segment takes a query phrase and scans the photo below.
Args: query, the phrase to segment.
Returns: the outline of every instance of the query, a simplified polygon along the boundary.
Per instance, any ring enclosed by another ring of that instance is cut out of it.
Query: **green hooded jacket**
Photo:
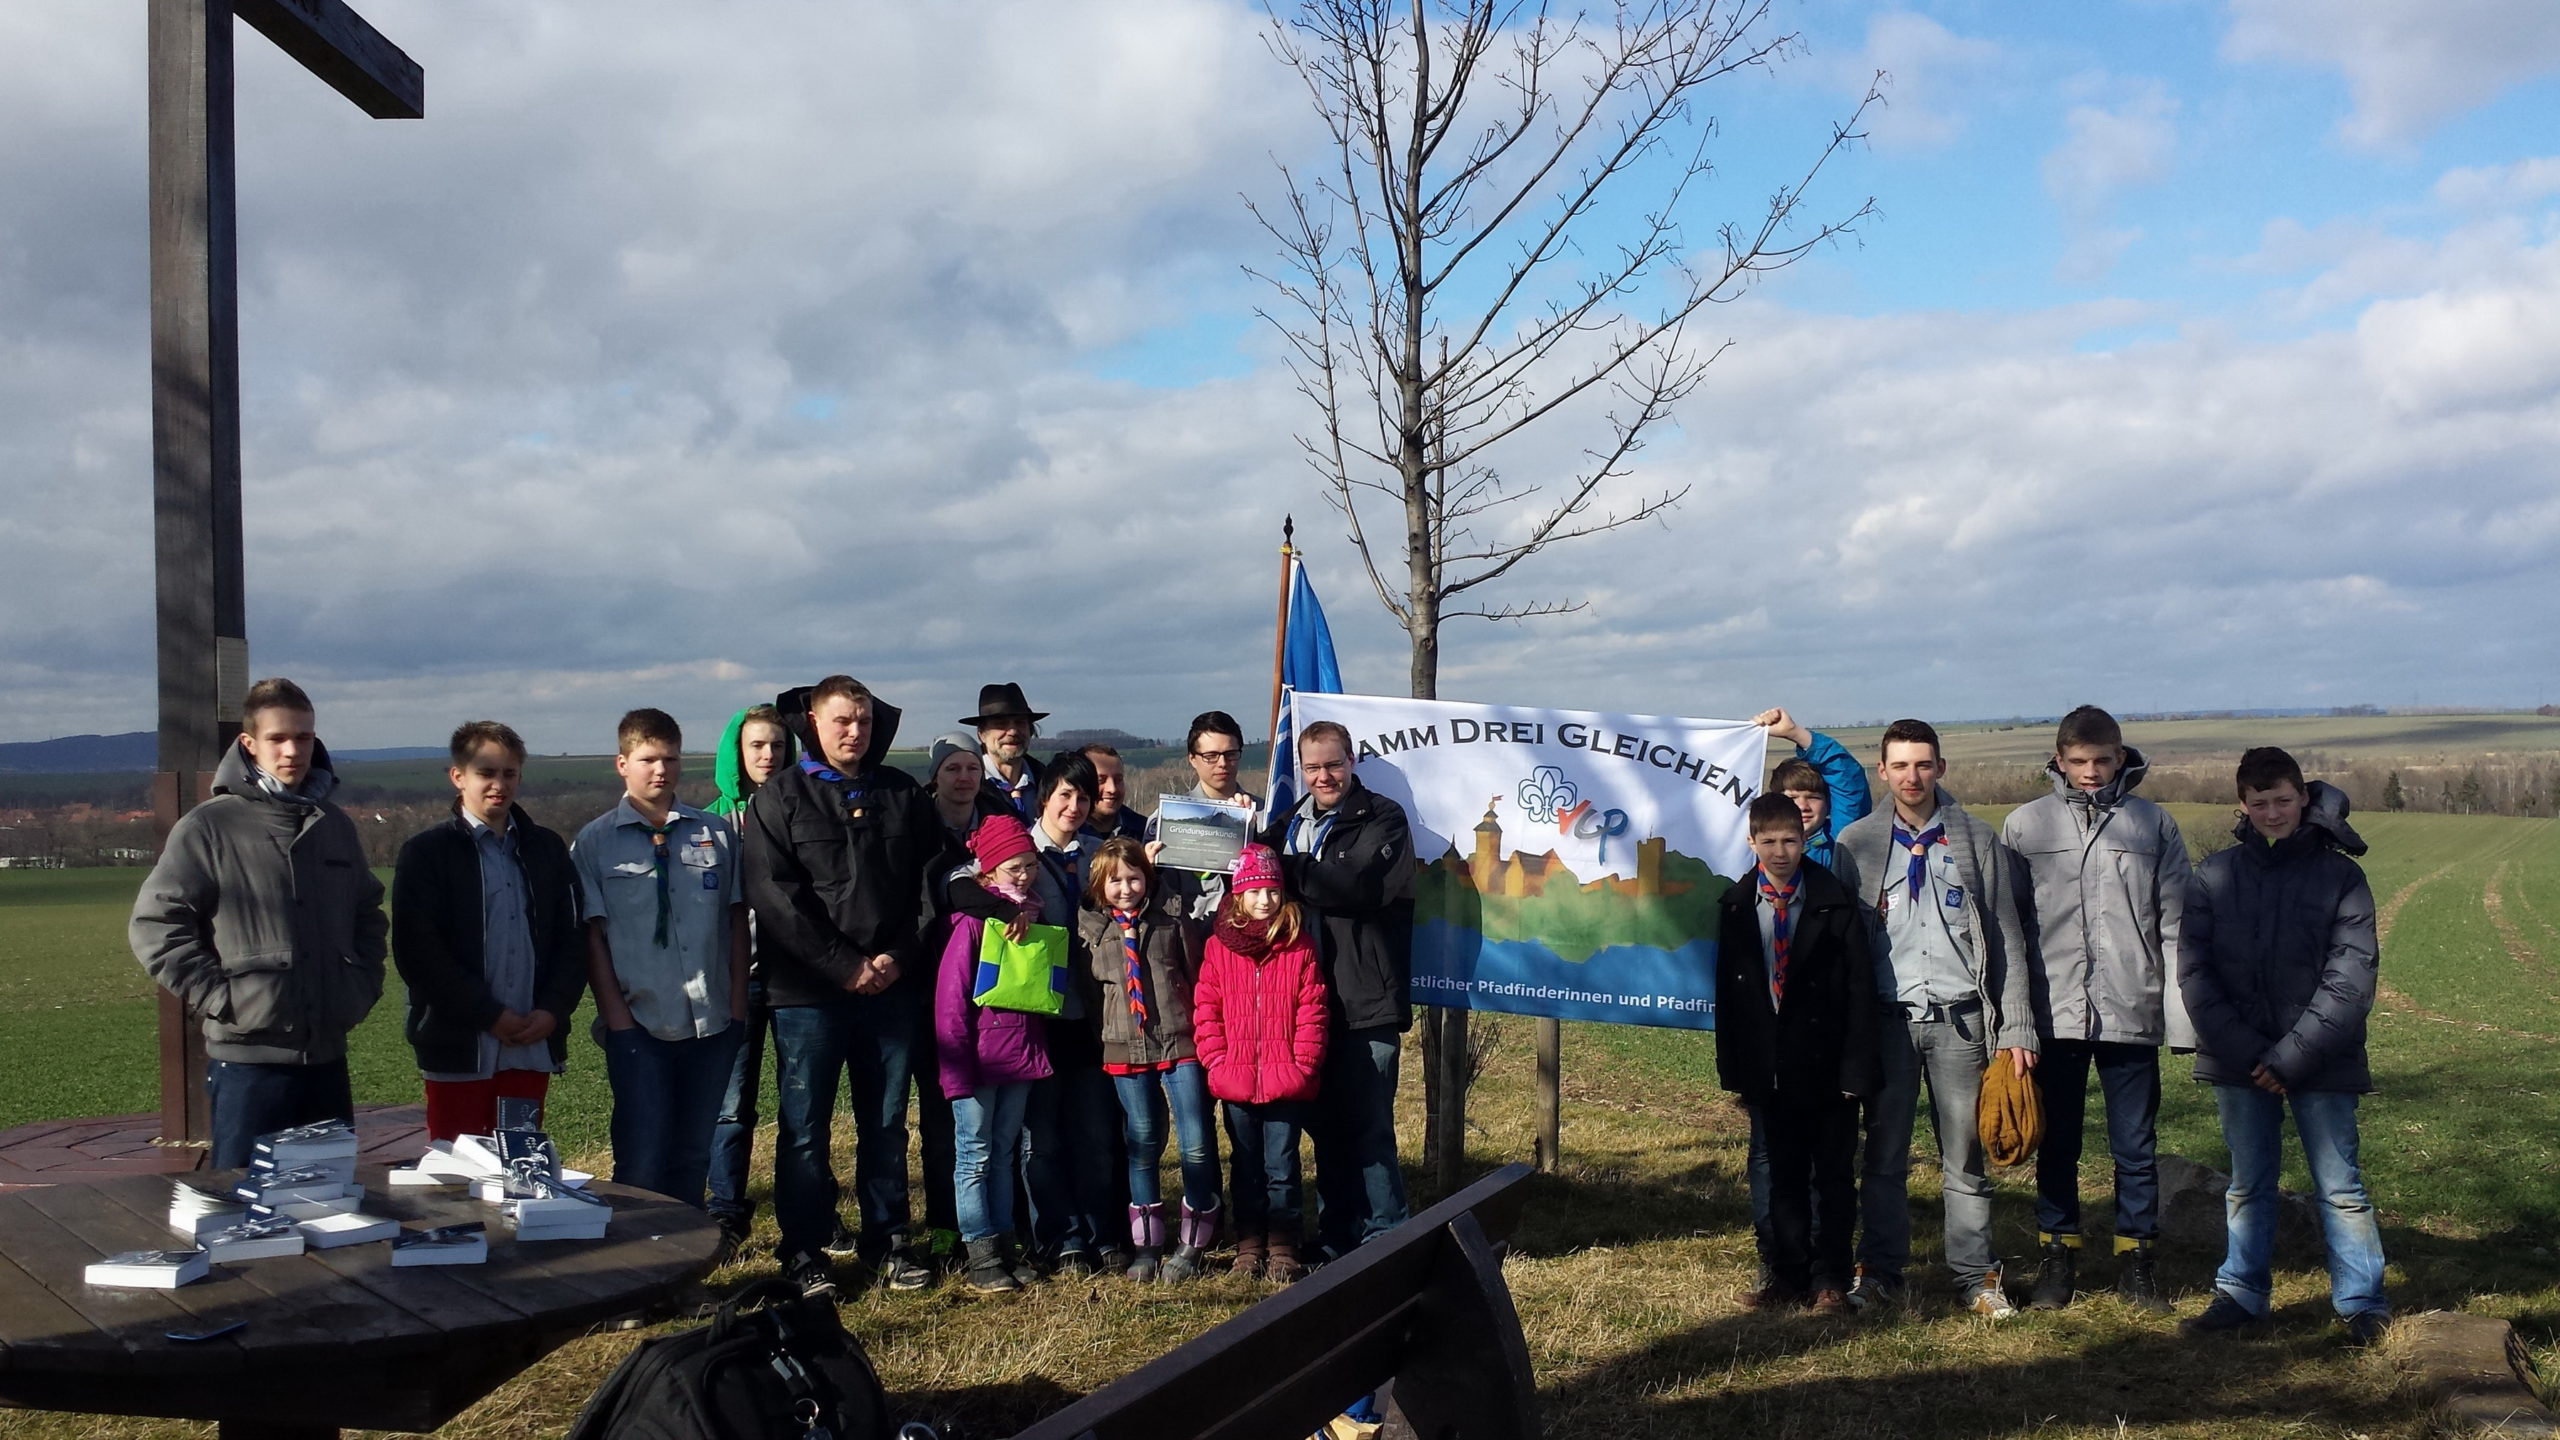
[[[708,807],[713,814],[735,816],[744,813],[749,796],[743,763],[742,732],[750,711],[740,710],[728,720],[716,757],[715,778],[718,796]],[[780,764],[785,767],[798,763],[798,745],[789,725],[783,725],[784,746]]]

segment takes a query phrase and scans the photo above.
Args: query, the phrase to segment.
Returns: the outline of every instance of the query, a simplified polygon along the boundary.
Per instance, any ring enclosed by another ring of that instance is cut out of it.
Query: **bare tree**
[[[1247,203],[1279,245],[1283,264],[1255,272],[1278,296],[1262,313],[1289,342],[1296,381],[1319,415],[1301,442],[1385,606],[1409,634],[1411,694],[1435,697],[1444,619],[1519,619],[1580,609],[1571,598],[1497,599],[1487,591],[1544,549],[1655,518],[1685,498],[1685,485],[1623,494],[1647,432],[1697,389],[1725,347],[1692,334],[1700,311],[1851,230],[1873,210],[1869,199],[1826,221],[1803,218],[1807,189],[1833,157],[1855,142],[1874,87],[1752,222],[1716,225],[1716,246],[1693,248],[1687,240],[1717,128],[1697,110],[1705,86],[1784,58],[1800,41],[1768,25],[1772,0],[1598,0],[1580,9],[1528,0],[1303,0],[1272,12],[1270,47],[1299,76],[1332,144],[1312,173],[1281,165],[1286,198],[1275,207]],[[1430,1011],[1424,1034],[1433,1162],[1448,1182],[1462,1150],[1465,1012]],[[1556,419],[1585,432],[1581,462],[1564,475],[1506,473],[1499,463],[1531,428]],[[1631,188],[1654,201],[1627,221],[1615,218]]]

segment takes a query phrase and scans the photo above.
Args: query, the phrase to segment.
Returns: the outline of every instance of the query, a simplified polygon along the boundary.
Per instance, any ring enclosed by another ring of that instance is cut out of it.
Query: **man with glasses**
[[[1266,826],[1260,839],[1280,854],[1287,890],[1315,915],[1320,960],[1329,990],[1330,1019],[1320,1092],[1309,1128],[1316,1144],[1319,1245],[1333,1259],[1399,1224],[1408,1216],[1393,1119],[1402,1034],[1412,1026],[1409,990],[1413,860],[1407,815],[1396,802],[1371,791],[1356,778],[1349,734],[1340,724],[1322,720],[1304,727],[1295,744],[1304,798]]]
[[[1258,819],[1261,799],[1239,786],[1244,746],[1241,728],[1229,713],[1212,709],[1193,718],[1186,740],[1186,757],[1198,781],[1188,794],[1194,798],[1252,807]],[[1214,922],[1228,891],[1228,877],[1225,873],[1167,870],[1164,877],[1191,917],[1205,924]],[[1156,839],[1154,822],[1149,822],[1147,839]]]

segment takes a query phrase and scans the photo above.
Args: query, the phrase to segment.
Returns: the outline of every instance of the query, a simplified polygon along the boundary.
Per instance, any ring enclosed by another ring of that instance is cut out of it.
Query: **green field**
[[[2538,756],[2560,754],[2560,718],[2523,713],[2458,715],[2310,716],[2127,722],[2126,740],[2155,761],[2236,755],[2254,746],[2277,745],[2299,754],[2315,753],[2347,760],[2415,759],[2448,762],[2488,756]],[[1938,726],[1951,765],[2040,765],[2052,754],[2052,723],[1968,722]],[[1827,731],[1861,757],[1871,756],[1882,735],[1881,726]]]
[[[1745,1316],[1732,1301],[1751,1275],[1740,1116],[1714,1089],[1711,1036],[1679,1031],[1577,1025],[1566,1028],[1563,1173],[1540,1179],[1507,1269],[1540,1378],[1545,1433],[1561,1437],[1898,1435],[1935,1436],[2421,1437],[2437,1433],[2385,1353],[2345,1350],[2326,1321],[2326,1281],[2313,1256],[2279,1255],[2277,1324],[2261,1339],[2203,1345],[2103,1294],[1995,1328],[1959,1315],[1940,1285],[1908,1312],[1850,1322]],[[2363,1162],[2383,1223],[2397,1309],[2467,1309],[2513,1319],[2530,1350],[2551,1358],[2560,1334],[2560,821],[2381,814],[2358,819],[2374,850],[2364,861],[2385,914],[2384,997],[2371,1025],[2379,1092],[2363,1110]],[[975,1304],[952,1292],[854,1296],[843,1311],[900,1400],[983,1433],[1005,1434],[1269,1292],[1222,1278],[1180,1291],[1110,1282],[1045,1286],[1014,1300]],[[151,999],[120,938],[136,870],[0,875],[0,1125],[55,1115],[136,1112],[152,1106]],[[639,1335],[601,1335],[574,1343],[455,1422],[447,1436],[502,1440],[554,1436]],[[1534,1121],[1530,1025],[1495,1018],[1500,1034],[1471,1113],[1471,1166],[1527,1157]],[[364,1101],[413,1101],[415,1073],[397,1035],[397,986],[357,1039],[357,1092]],[[600,1157],[607,1109],[595,1048],[581,1035],[552,1114],[572,1153]],[[2226,1160],[2205,1095],[2169,1058],[2162,1146],[2219,1168]],[[9,1415],[0,1431],[66,1439],[159,1440],[210,1433],[173,1424]],[[2012,1173],[1998,1180],[1998,1249],[2026,1257],[2034,1246],[2031,1183]],[[2196,1312],[2219,1255],[2171,1249],[2162,1264],[2182,1315]],[[1924,1163],[1912,1175],[1921,1280],[1937,1280],[1935,1173]],[[2196,847],[2221,843],[2228,807],[2174,806]],[[2093,1230],[2106,1223],[2106,1160],[2095,1143],[2083,1171]],[[1409,1051],[1401,1124],[1410,1165],[1418,1149],[1420,1092]],[[768,1250],[715,1277],[723,1288],[768,1272]],[[2083,1286],[2103,1292],[2107,1272],[2099,1259]]]

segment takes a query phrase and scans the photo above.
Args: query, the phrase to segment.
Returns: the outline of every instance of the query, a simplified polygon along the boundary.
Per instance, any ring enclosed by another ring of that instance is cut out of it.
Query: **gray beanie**
[[[964,752],[973,756],[983,757],[983,746],[973,734],[955,731],[936,738],[930,746],[927,770],[924,779],[928,790],[932,787],[942,764],[953,754]]]

